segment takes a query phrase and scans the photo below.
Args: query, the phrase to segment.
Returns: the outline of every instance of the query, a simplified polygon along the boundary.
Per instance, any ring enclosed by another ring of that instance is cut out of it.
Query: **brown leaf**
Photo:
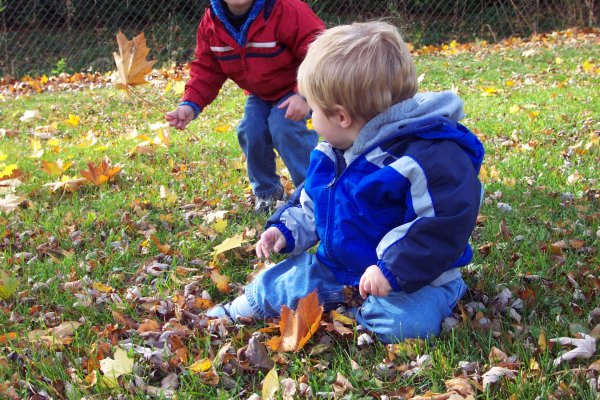
[[[113,166],[110,161],[106,156],[102,161],[101,160],[96,167],[92,162],[88,162],[88,170],[83,170],[79,173],[86,179],[93,183],[94,185],[99,186],[107,182],[111,179],[121,171],[122,167],[118,164]]]
[[[260,342],[258,335],[252,335],[249,341],[249,343],[244,353],[250,364],[256,367],[261,370],[265,371],[269,371],[274,367],[274,363],[269,356],[268,352],[264,344]]]
[[[554,254],[560,254],[567,250],[575,250],[579,249],[585,245],[585,241],[576,239],[569,239],[565,240],[561,240],[550,245],[550,251]]]
[[[147,83],[144,76],[151,72],[153,66],[156,62],[156,60],[149,61],[145,60],[150,50],[146,47],[146,40],[143,32],[136,36],[130,41],[126,37],[120,30],[116,36],[119,49],[119,53],[114,52],[113,54],[119,76],[119,82],[116,86],[120,89],[128,90],[128,86],[135,86]]]
[[[509,241],[512,236],[512,234],[508,227],[506,220],[503,219],[500,223],[499,227],[501,236],[504,240],[505,241]]]
[[[306,344],[319,327],[323,311],[323,307],[318,305],[318,296],[316,290],[311,293],[299,301],[297,308],[295,312],[291,311],[287,306],[283,305],[281,309],[281,319],[280,323],[281,341],[278,350],[279,352],[293,351],[297,352]]]

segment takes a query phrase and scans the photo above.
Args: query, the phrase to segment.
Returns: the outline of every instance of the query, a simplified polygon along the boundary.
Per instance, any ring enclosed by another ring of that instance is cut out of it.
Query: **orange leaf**
[[[156,63],[156,60],[149,61],[145,60],[150,50],[146,46],[146,40],[143,32],[136,36],[130,41],[126,37],[120,30],[116,36],[120,53],[113,53],[119,77],[119,82],[116,86],[121,89],[127,90],[129,86],[134,86],[147,83],[145,76],[152,70],[152,66]]]
[[[229,286],[230,279],[228,276],[220,274],[217,270],[212,270],[210,274],[210,276],[211,280],[215,283],[217,287],[221,292],[226,293],[230,291],[231,290]]]
[[[92,162],[88,162],[88,170],[83,170],[79,173],[86,179],[93,183],[94,185],[99,186],[107,182],[120,172],[122,167],[119,165],[112,165],[109,159],[106,156],[96,167]]]
[[[0,344],[5,344],[9,342],[18,338],[18,334],[15,332],[10,332],[4,335],[0,335]]]
[[[297,352],[303,347],[317,330],[320,323],[323,311],[323,307],[318,305],[318,298],[316,290],[299,301],[297,308],[295,312],[291,311],[287,306],[283,305],[281,309],[281,320],[280,324],[281,340],[278,351],[282,352],[291,351]]]
[[[171,246],[166,244],[161,244],[159,240],[155,235],[151,235],[151,238],[153,242],[156,246],[158,250],[162,253],[166,255],[170,255],[174,253],[171,249]]]

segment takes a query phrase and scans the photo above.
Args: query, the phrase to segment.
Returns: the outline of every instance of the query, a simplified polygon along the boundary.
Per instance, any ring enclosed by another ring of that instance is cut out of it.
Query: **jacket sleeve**
[[[286,239],[286,246],[280,253],[288,253],[292,255],[297,255],[305,251],[317,243],[319,239],[316,230],[313,203],[304,190],[304,184],[301,184],[295,191],[288,202],[277,210],[267,221],[266,228],[273,226],[277,228],[282,232]]]
[[[481,188],[474,166],[468,158],[461,150],[447,143],[443,145],[432,145],[425,157],[403,156],[391,165],[403,177],[409,182],[409,190],[405,195],[406,207],[412,217],[404,223],[388,232],[377,245],[378,265],[394,289],[413,292],[430,283],[444,272],[456,266],[458,260],[466,261],[463,253],[470,255],[468,241],[474,227],[479,207]],[[468,260],[460,265],[465,265]]]
[[[281,3],[286,7],[284,14],[285,18],[280,19],[281,23],[278,26],[277,33],[277,37],[284,45],[290,49],[299,60],[303,60],[306,55],[310,43],[326,28],[323,22],[310,8],[306,3],[296,0]]]
[[[187,101],[192,102],[202,109],[208,105],[215,99],[227,77],[221,69],[211,50],[208,36],[210,31],[207,27],[212,23],[210,20],[210,10],[207,10],[197,30],[197,42],[195,52],[195,59],[191,62],[190,69],[190,78],[186,84],[185,91],[182,101]]]

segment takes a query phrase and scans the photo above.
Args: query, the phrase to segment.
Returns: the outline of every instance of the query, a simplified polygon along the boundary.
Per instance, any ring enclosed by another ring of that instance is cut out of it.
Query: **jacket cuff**
[[[387,279],[391,286],[394,291],[400,291],[401,289],[400,285],[399,285],[396,277],[386,266],[384,261],[382,260],[378,260],[377,265],[380,269],[385,277]]]
[[[271,225],[271,226],[276,228],[280,230],[280,231],[284,236],[286,240],[286,247],[279,252],[281,253],[288,253],[292,252],[295,246],[295,240],[291,231],[282,223],[275,223]]]
[[[187,106],[191,107],[194,111],[195,115],[194,114],[194,119],[197,118],[201,111],[201,107],[195,103],[191,101],[184,101],[180,103],[179,106]]]

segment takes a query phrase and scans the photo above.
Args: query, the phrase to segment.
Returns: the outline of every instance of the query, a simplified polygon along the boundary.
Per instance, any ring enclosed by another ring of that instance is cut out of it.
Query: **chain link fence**
[[[0,77],[9,75],[17,78],[25,75],[56,74],[63,72],[88,71],[104,72],[113,69],[112,52],[116,50],[115,33],[121,29],[129,38],[143,31],[151,51],[151,58],[159,60],[159,64],[188,61],[193,54],[196,27],[209,0],[0,0]],[[479,39],[493,42],[512,35],[527,36],[535,32],[543,32],[573,27],[598,26],[599,0],[389,0],[307,0],[314,11],[330,26],[342,23],[383,18],[401,27],[406,39],[416,47],[450,41],[469,41]]]

